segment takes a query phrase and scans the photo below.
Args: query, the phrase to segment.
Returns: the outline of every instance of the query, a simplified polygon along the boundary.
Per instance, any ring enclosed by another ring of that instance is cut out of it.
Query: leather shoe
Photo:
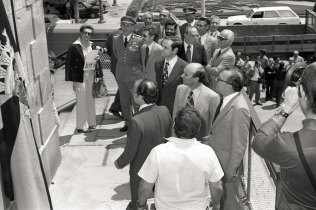
[[[82,129],[77,129],[77,132],[80,133],[90,133],[92,131],[89,129],[84,130]]]
[[[96,127],[94,124],[93,126],[89,126],[89,129],[93,130],[97,128]]]
[[[109,110],[110,114],[111,113],[118,118],[123,119],[122,115],[117,111],[115,110]]]
[[[128,130],[128,126],[126,125],[120,129],[120,132],[126,132]]]
[[[261,107],[262,103],[258,102],[256,102],[256,105],[260,105]]]

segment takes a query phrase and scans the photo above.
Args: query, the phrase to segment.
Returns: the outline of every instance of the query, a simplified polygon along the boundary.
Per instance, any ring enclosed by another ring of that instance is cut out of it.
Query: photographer
[[[275,115],[269,120],[263,124],[254,139],[252,147],[257,154],[267,160],[280,165],[281,171],[281,175],[277,186],[276,209],[316,209],[316,186],[315,182],[316,168],[316,78],[316,62],[306,67],[303,73],[301,81],[294,87],[288,87],[285,92],[284,103],[280,105]],[[287,132],[280,134],[280,130],[286,119],[297,107],[299,105],[306,118],[302,123],[304,128],[294,133]]]

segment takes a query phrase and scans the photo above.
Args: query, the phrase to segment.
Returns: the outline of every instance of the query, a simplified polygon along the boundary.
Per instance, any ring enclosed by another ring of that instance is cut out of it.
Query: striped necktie
[[[168,70],[169,64],[170,63],[166,62],[163,70],[162,81],[162,88],[163,90],[167,82],[168,78]]]
[[[190,106],[194,107],[193,90],[192,92],[191,90],[190,93],[187,98],[187,101],[186,106]]]

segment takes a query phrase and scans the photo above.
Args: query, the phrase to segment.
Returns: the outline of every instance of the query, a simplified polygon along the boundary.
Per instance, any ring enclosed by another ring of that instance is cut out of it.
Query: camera
[[[297,86],[307,65],[305,62],[299,62],[291,66],[287,72],[285,80],[287,86],[291,86],[293,87]]]

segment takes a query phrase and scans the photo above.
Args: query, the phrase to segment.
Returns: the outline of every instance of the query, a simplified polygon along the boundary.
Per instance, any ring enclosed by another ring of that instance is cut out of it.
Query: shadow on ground
[[[125,184],[121,184],[114,188],[114,191],[117,193],[111,197],[111,199],[117,201],[124,200],[128,200],[132,199],[130,197],[130,188],[129,183],[123,183]]]
[[[262,106],[262,109],[265,110],[271,110],[275,109],[275,104],[271,104],[273,105]]]
[[[71,137],[74,135],[64,135],[66,136],[61,136],[59,137],[60,141],[60,146],[62,146],[69,143],[71,139]]]

